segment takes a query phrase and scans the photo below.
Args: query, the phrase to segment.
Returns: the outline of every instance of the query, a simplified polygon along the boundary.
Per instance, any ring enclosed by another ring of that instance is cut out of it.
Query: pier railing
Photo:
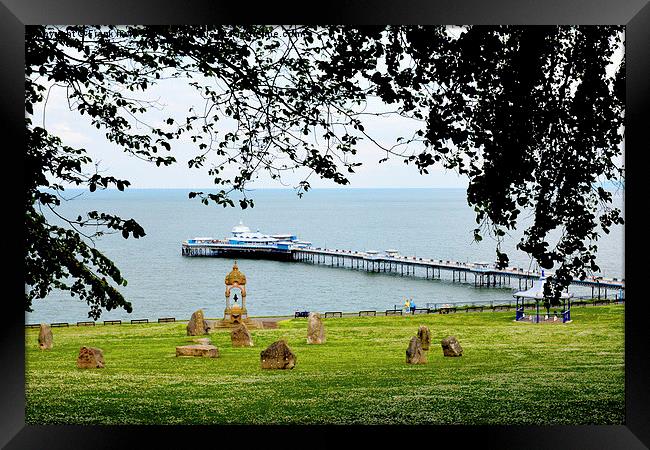
[[[528,270],[520,267],[512,267],[501,269],[486,264],[427,258],[411,256],[379,254],[347,250],[331,249],[316,247],[292,249],[293,260],[301,262],[353,269],[374,273],[389,273],[405,276],[417,276],[429,279],[441,279],[443,271],[450,276],[452,282],[468,282],[468,276],[476,287],[502,287],[512,286],[512,280],[517,281],[519,290],[526,290],[541,276],[540,272]],[[594,276],[581,280],[577,279],[572,281],[572,285],[592,287],[592,295],[606,298],[609,293],[625,289],[624,279],[599,277]],[[549,272],[547,276],[554,275]]]

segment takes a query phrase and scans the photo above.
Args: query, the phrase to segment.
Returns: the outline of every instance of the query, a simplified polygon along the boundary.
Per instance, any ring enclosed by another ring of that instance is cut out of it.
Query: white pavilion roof
[[[250,228],[244,225],[242,221],[240,220],[239,224],[234,227],[233,226],[232,232],[233,234],[242,233],[250,233]]]
[[[274,242],[279,240],[277,239],[259,232],[252,232],[241,232],[237,233],[235,237],[230,239],[236,239],[249,241],[253,242],[254,241],[263,241]]]
[[[532,287],[527,290],[515,292],[512,296],[516,297],[540,299],[545,299],[543,290],[544,282],[546,279],[546,277],[540,277],[540,279],[534,281]],[[567,292],[563,292],[561,295],[561,298],[569,298],[573,295]]]

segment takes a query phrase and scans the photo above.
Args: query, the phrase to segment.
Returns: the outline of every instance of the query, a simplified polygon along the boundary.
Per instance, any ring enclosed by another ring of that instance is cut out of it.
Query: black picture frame
[[[176,441],[193,447],[198,443],[219,446],[241,441],[248,446],[253,437],[285,445],[289,442],[305,445],[316,436],[333,445],[358,437],[368,444],[392,435],[406,444],[414,436],[425,439],[426,445],[442,446],[472,444],[490,448],[547,448],[634,449],[650,447],[648,368],[646,313],[641,292],[644,286],[642,262],[646,254],[642,245],[646,231],[642,217],[645,208],[644,169],[647,165],[647,141],[643,133],[650,123],[648,116],[650,41],[650,5],[647,0],[568,0],[534,1],[513,0],[381,1],[353,0],[313,4],[309,11],[307,2],[269,2],[258,5],[247,2],[143,0],[82,1],[78,0],[0,0],[0,117],[4,138],[1,144],[5,173],[4,205],[5,221],[13,225],[10,233],[3,236],[6,261],[11,261],[11,274],[5,275],[5,288],[0,331],[2,349],[0,353],[2,418],[0,422],[0,445],[9,448],[90,448],[141,447],[155,439],[169,447]],[[562,24],[571,25],[618,24],[626,26],[626,59],[627,83],[625,164],[626,168],[625,227],[626,309],[625,319],[626,407],[625,425],[617,426],[516,426],[316,427],[273,427],[79,426],[26,426],[24,422],[25,396],[24,309],[21,301],[24,291],[22,267],[14,261],[23,261],[22,236],[23,199],[20,194],[24,169],[21,151],[24,145],[24,26],[31,24],[176,24],[225,23],[366,24]]]

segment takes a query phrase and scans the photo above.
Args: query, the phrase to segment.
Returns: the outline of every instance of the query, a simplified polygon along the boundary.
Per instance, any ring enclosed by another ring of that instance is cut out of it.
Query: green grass
[[[54,349],[40,352],[37,343],[38,328],[26,330],[26,423],[31,424],[211,424],[215,423],[380,424],[619,424],[624,422],[624,305],[575,309],[571,324],[534,324],[513,322],[514,312],[325,319],[328,342],[324,345],[306,345],[306,319],[291,319],[272,330],[251,330],[256,346],[251,348],[232,348],[228,330],[215,331],[210,337],[220,351],[220,358],[175,358],[175,346],[191,343],[183,323],[54,328]],[[260,351],[279,338],[284,338],[297,356],[296,368],[286,371],[263,371],[260,367]],[[405,349],[420,324],[430,326],[433,341],[426,365],[413,366],[405,364]],[[106,369],[77,370],[76,358],[81,345],[100,347],[104,352]],[[438,342],[449,334],[457,336],[465,352],[461,358],[444,358]]]

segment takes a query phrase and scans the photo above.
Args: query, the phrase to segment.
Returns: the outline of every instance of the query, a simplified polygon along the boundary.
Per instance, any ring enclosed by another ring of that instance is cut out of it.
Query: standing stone
[[[285,340],[280,340],[273,343],[266,349],[261,352],[261,365],[262,369],[292,369],[295,365],[296,357],[288,346]]]
[[[324,324],[319,313],[310,312],[308,318],[307,343],[310,344],[322,344],[326,341]]]
[[[427,358],[426,354],[423,349],[420,339],[416,336],[411,338],[411,339],[408,347],[406,351],[406,362],[409,364],[423,364],[427,363]]]
[[[421,325],[418,330],[417,336],[420,340],[421,341],[422,349],[426,351],[430,348],[431,337],[429,328],[427,326],[423,326]]]
[[[197,345],[176,346],[176,356],[184,356],[218,358],[219,356],[219,352],[217,347],[213,345],[207,344],[195,344]]]
[[[50,349],[53,347],[53,337],[51,329],[49,325],[41,323],[40,328],[38,339],[39,347],[41,350]]]
[[[77,368],[105,368],[104,362],[103,353],[101,349],[89,347],[81,347],[77,361]]]
[[[246,325],[242,322],[231,331],[231,341],[233,347],[250,347],[254,346],[251,335]]]
[[[208,334],[208,327],[204,317],[203,311],[200,309],[193,313],[189,322],[187,326],[187,335],[193,336],[202,335]]]
[[[441,342],[442,347],[444,356],[455,357],[462,356],[463,350],[455,336],[450,336],[443,339]]]
[[[205,321],[207,331],[209,332],[212,330],[216,329],[221,321],[220,320],[210,319],[204,319],[204,323]]]

